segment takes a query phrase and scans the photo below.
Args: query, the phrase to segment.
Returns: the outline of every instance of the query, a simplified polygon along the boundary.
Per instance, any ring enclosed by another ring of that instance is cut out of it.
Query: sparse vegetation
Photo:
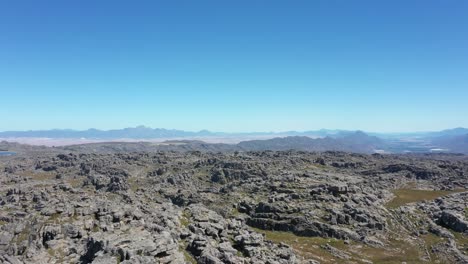
[[[185,247],[181,245],[179,248],[179,250],[183,253],[185,261],[191,264],[196,264],[197,262],[193,255],[188,252],[185,248]]]
[[[457,191],[418,190],[418,188],[452,188],[441,177],[428,180],[408,180],[408,171],[415,169],[407,160],[412,157],[391,156],[391,162],[380,156],[339,153],[289,152],[247,152],[239,154],[188,152],[128,153],[63,154],[50,159],[33,157],[41,160],[30,164],[44,163],[57,168],[61,177],[48,180],[39,170],[35,171],[37,178],[30,176],[25,179],[9,172],[1,182],[21,183],[19,188],[1,184],[0,200],[3,204],[0,217],[9,223],[0,222],[1,230],[18,245],[29,239],[34,243],[42,243],[40,233],[48,240],[61,240],[51,242],[49,248],[38,249],[38,254],[50,256],[48,262],[78,262],[86,253],[85,248],[76,246],[90,243],[91,247],[101,248],[103,244],[112,251],[98,253],[108,259],[115,258],[119,254],[131,259],[149,255],[163,244],[168,245],[167,250],[157,254],[157,258],[171,257],[189,263],[196,263],[197,258],[208,246],[211,258],[221,261],[242,262],[253,255],[260,260],[284,258],[313,259],[323,263],[421,263],[450,259],[449,241],[432,234],[427,220],[432,210],[444,210],[439,204],[450,205],[456,213],[453,220],[468,212],[464,205],[465,194],[457,194],[443,197],[444,203],[429,200]],[[386,206],[393,208],[404,204],[409,206],[396,210],[385,210],[381,205],[392,197],[388,190],[389,186],[401,186],[397,180],[413,183],[394,191],[396,198]],[[419,164],[417,170],[420,174],[435,175],[432,170],[434,158],[414,158]],[[454,246],[464,252],[467,244],[466,237],[457,232]],[[211,178],[214,169],[222,171],[225,178],[224,184]],[[311,161],[322,159],[324,164],[331,164],[326,171],[313,165]],[[120,250],[129,247],[135,254],[129,257]],[[391,178],[383,171],[390,162],[392,172]],[[427,199],[426,203],[417,205],[408,203]],[[261,227],[266,230],[255,229],[252,233],[249,225]],[[440,224],[442,232],[450,227]],[[400,166],[396,159],[409,164]],[[86,179],[87,184],[82,186],[80,179]],[[79,248],[75,255],[70,247]],[[230,257],[224,256],[224,252],[231,252]],[[25,165],[19,160],[17,168]],[[29,260],[27,256],[21,256],[21,260]],[[159,168],[164,168],[164,173],[158,173]],[[72,166],[65,160],[74,160]],[[444,163],[451,163],[450,156]],[[460,178],[457,183],[464,182],[464,178]],[[292,230],[287,232],[273,230]]]
[[[28,177],[30,177],[37,181],[44,181],[56,179],[56,174],[51,172],[38,171],[34,171],[28,170],[30,171],[22,171],[18,173],[18,175]]]
[[[330,238],[312,237],[301,237],[288,232],[274,231],[269,231],[253,228],[256,232],[264,234],[268,240],[278,243],[284,243],[290,245],[296,252],[304,257],[315,259],[323,263],[366,263],[365,260],[371,261],[374,263],[400,263],[404,262],[415,263],[427,263],[420,259],[421,251],[416,244],[403,239],[393,239],[384,247],[374,247],[356,242],[350,242],[347,244],[342,240]],[[347,262],[334,256],[322,247],[327,244],[344,252],[350,255],[351,259]],[[433,235],[427,235],[425,238],[433,243],[439,240]]]
[[[325,263],[336,263],[337,259],[327,251],[322,248],[321,246],[328,244],[334,247],[339,248],[344,248],[344,242],[345,241],[331,238],[330,239],[318,237],[305,237],[297,236],[289,232],[260,230],[262,229],[252,228],[255,231],[259,233],[264,234],[266,239],[270,240],[277,243],[284,243],[289,245],[302,256],[308,258],[316,259],[322,261]]]
[[[183,216],[179,218],[180,222],[180,223],[183,227],[187,227],[190,223],[189,219],[185,216]]]
[[[94,226],[93,224],[92,232],[99,232],[101,230],[99,226],[96,224]]]
[[[51,215],[47,221],[47,223],[51,223],[56,224],[60,223],[60,221],[64,219],[61,218],[61,214],[57,213],[55,213]]]
[[[143,186],[142,180],[141,178],[131,177],[128,179],[128,183],[130,187],[130,189],[134,192],[136,192],[139,188],[142,184]]]
[[[77,188],[83,185],[83,179],[75,176],[74,178],[70,179],[67,180],[67,181],[73,188]]]
[[[465,253],[463,254],[468,254],[468,235],[464,233],[461,233],[452,231],[452,233],[454,236],[459,250],[460,250]]]
[[[409,203],[418,202],[426,200],[432,200],[442,196],[458,192],[460,191],[431,190],[426,190],[404,189],[392,190],[396,197],[385,205],[389,208],[396,208]]]

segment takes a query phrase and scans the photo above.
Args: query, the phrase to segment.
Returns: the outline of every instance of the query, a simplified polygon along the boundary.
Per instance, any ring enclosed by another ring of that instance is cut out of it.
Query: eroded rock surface
[[[409,259],[428,263],[444,260],[454,263],[467,261],[468,233],[467,209],[468,191],[468,159],[463,156],[439,155],[366,155],[337,152],[314,153],[289,151],[281,152],[252,152],[214,153],[193,151],[187,152],[131,152],[111,153],[69,152],[58,149],[42,150],[38,152],[26,152],[14,157],[0,158],[0,263],[334,263],[338,262],[361,263],[379,262],[379,255],[371,252],[382,252],[383,257],[394,256],[399,244],[416,246]],[[386,204],[396,196],[391,190],[403,188],[434,190],[454,190],[449,195],[390,208]],[[287,240],[290,235],[297,239]]]

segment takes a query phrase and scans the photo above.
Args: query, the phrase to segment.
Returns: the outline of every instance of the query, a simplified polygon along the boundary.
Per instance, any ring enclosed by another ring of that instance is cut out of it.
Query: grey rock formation
[[[289,151],[220,152],[184,151],[96,153],[81,150],[91,146],[80,146],[80,151],[74,151],[51,148],[0,158],[0,263],[281,263],[335,263],[348,261],[352,263],[380,263],[383,259],[367,252],[380,252],[382,256],[410,262],[446,260],[451,263],[463,263],[466,259],[467,219],[468,185],[468,160],[465,156],[445,155],[370,155],[335,152],[318,153]],[[428,198],[405,201],[392,208],[388,203],[395,198],[400,199],[396,190],[424,189]],[[395,254],[402,250],[418,253],[414,256]]]

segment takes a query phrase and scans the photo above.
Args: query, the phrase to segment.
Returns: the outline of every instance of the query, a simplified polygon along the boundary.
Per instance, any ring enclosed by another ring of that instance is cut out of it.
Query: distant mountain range
[[[464,153],[468,154],[468,132],[467,134],[461,135],[446,136],[442,136],[434,138],[431,142],[436,146],[440,146],[450,151],[451,152]]]
[[[302,132],[296,131],[274,132],[246,132],[238,133],[212,132],[207,130],[203,130],[195,132],[189,131],[171,129],[157,128],[151,128],[143,126],[122,129],[106,130],[90,129],[81,131],[68,129],[39,130],[21,131],[10,131],[0,132],[0,138],[40,138],[63,139],[94,139],[98,140],[133,139],[156,139],[207,137],[243,137],[266,136],[303,136],[316,137],[337,136],[344,133],[351,133],[355,131],[339,130],[332,130],[324,129],[313,131],[306,131]]]
[[[213,132],[205,130],[194,132],[179,130],[172,130],[157,128],[155,129],[143,126],[112,130],[104,130],[90,129],[82,131],[68,130],[15,131],[0,132],[0,138],[6,139],[17,138],[81,139],[90,139],[102,141],[116,141],[126,139],[140,140],[142,141],[156,139],[168,140],[173,139],[188,139],[181,141],[168,141],[164,148],[173,148],[168,146],[178,145],[178,149],[193,150],[201,149],[212,151],[223,151],[228,150],[239,151],[262,150],[284,150],[325,151],[329,150],[365,153],[373,153],[377,152],[386,153],[419,152],[452,152],[468,154],[468,128],[458,128],[432,132],[398,133],[387,134],[383,133],[366,133],[361,131],[333,130],[322,129],[322,130],[298,132],[299,131],[273,132],[235,133]],[[237,137],[239,144],[214,144],[192,139],[207,139],[216,137],[223,138]],[[136,149],[142,147],[152,149],[151,145],[121,145],[115,144],[114,146]],[[262,140],[245,140],[261,136]],[[160,144],[159,149],[163,148]]]
[[[120,139],[124,138],[141,139],[169,138],[182,137],[209,136],[218,134],[204,130],[197,132],[192,132],[180,130],[173,130],[158,128],[153,129],[145,126],[139,126],[134,128],[129,128],[110,130],[106,130],[90,129],[81,131],[66,129],[40,130],[32,131],[12,131],[0,132],[0,138],[17,137],[56,138],[75,138],[98,139]]]
[[[13,131],[8,131],[0,132],[0,138],[19,138],[23,137],[44,138],[57,138],[55,139],[72,138],[101,139],[121,139],[125,138],[132,139],[148,139],[171,138],[195,137],[236,136],[260,136],[264,135],[279,136],[297,136],[320,137],[340,137],[344,135],[353,133],[356,131],[344,130],[334,130],[326,129],[307,131],[262,132],[249,132],[237,133],[213,132],[206,130],[202,130],[196,132],[172,129],[156,128],[152,128],[144,126],[137,126],[139,127],[108,130],[91,129],[85,130],[57,129],[47,130]],[[388,133],[367,133],[370,135],[380,137],[400,137],[404,136],[421,137],[429,137],[456,136],[468,134],[468,128],[455,128],[446,130],[433,132]]]
[[[157,143],[151,142],[103,142],[88,144],[82,144],[55,148],[73,151],[78,150],[82,152],[131,152],[142,151],[149,152],[162,150],[179,151],[209,151],[213,152],[238,151],[264,151],[268,150],[279,151],[295,150],[304,151],[339,151],[363,153],[374,153],[376,149],[385,144],[385,142],[376,137],[368,135],[360,131],[343,134],[341,136],[334,138],[328,136],[323,138],[312,138],[304,136],[295,136],[281,137],[264,140],[251,140],[243,141],[237,144],[208,143],[198,140],[171,140]],[[1,142],[0,146],[8,150],[13,150],[22,149],[28,151],[30,150],[29,146],[13,143]]]
[[[276,138],[265,140],[258,140],[244,141],[239,143],[238,146],[246,150],[291,150],[289,149],[308,151],[328,151],[330,150],[351,152],[370,153],[374,152],[385,145],[384,141],[374,136],[370,136],[360,131],[352,133],[340,134],[340,136],[334,137],[326,136],[328,137],[314,139],[306,136],[293,136],[281,138]]]

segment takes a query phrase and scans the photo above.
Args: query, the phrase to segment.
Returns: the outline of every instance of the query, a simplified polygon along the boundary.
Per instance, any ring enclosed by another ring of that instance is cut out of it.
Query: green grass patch
[[[238,209],[236,208],[232,208],[231,213],[230,211],[230,216],[232,217],[236,217],[242,214],[238,211]]]
[[[455,239],[458,249],[464,253],[465,255],[468,254],[468,235],[466,235],[466,234],[453,231],[450,232],[454,235]]]
[[[445,239],[436,235],[432,234],[433,233],[428,233],[428,234],[421,236],[424,240],[426,245],[430,247],[431,246],[433,246],[437,244],[445,241]]]
[[[339,249],[343,249],[345,245],[344,241],[336,239],[330,238],[330,239],[318,237],[305,237],[297,236],[289,232],[260,230],[262,229],[252,228],[253,230],[257,232],[265,235],[266,239],[272,241],[276,243],[283,243],[287,244],[293,248],[295,252],[304,257],[308,259],[313,259],[318,260],[322,263],[337,263],[339,260],[324,249],[320,246],[328,244]]]
[[[194,264],[198,263],[197,262],[194,257],[185,250],[183,252],[185,260],[189,263]]]
[[[63,250],[59,249],[55,250],[56,249],[49,248],[48,250],[47,248],[47,253],[52,257],[56,259],[57,259],[57,263],[66,263],[65,258],[65,252]]]
[[[373,247],[365,245],[360,251],[363,257],[365,257],[375,263],[401,264],[402,262],[413,263],[427,263],[420,259],[423,253],[417,244],[405,240],[399,239],[391,239],[385,247],[381,248]]]
[[[183,227],[187,227],[190,223],[189,219],[187,219],[187,218],[183,216],[179,218],[180,223]]]
[[[184,210],[182,213],[182,215],[179,219],[180,224],[184,227],[186,227],[191,223],[190,221],[191,215],[189,211],[188,210]]]
[[[46,223],[51,223],[56,224],[60,223],[61,218],[61,214],[59,213],[55,213],[53,214],[48,218],[50,219],[47,219]]]
[[[392,190],[396,197],[385,205],[388,208],[396,208],[408,204],[408,203],[419,202],[427,200],[432,200],[442,196],[443,196],[461,191],[453,191],[431,190],[425,190],[403,189]]]
[[[92,229],[92,233],[93,231],[95,233],[100,231],[100,227],[96,224],[95,223]]]
[[[310,237],[301,237],[288,232],[274,231],[269,231],[253,228],[256,232],[264,234],[267,239],[276,243],[285,243],[292,247],[297,254],[302,256],[307,259],[312,259],[320,261],[320,263],[366,263],[365,260],[372,261],[372,263],[401,264],[402,262],[413,263],[429,263],[419,259],[425,252],[413,241],[401,239],[389,239],[384,247],[375,247],[351,240],[348,245],[342,240],[332,238]],[[352,258],[348,260],[340,259],[334,256],[325,249],[320,247],[327,244],[343,251]],[[434,235],[430,234],[423,237],[427,245],[433,245],[442,241]]]
[[[145,186],[146,183],[144,179],[141,178],[131,177],[129,178],[128,179],[128,183],[130,187],[130,188],[133,192],[137,192],[139,190],[140,186]]]
[[[191,253],[187,251],[187,243],[184,238],[179,244],[179,251],[183,253],[186,263],[196,264],[197,262],[195,258]]]
[[[447,239],[439,237],[433,234],[429,233],[430,234],[422,235],[421,237],[424,241],[427,252],[428,252],[431,259],[431,263],[446,263],[443,259],[432,251],[432,247],[440,243],[445,243]]]
[[[74,178],[69,179],[65,180],[74,188],[77,188],[82,186],[83,184],[83,179],[75,176]]]
[[[29,239],[30,230],[29,226],[25,227],[21,232],[21,233],[16,236],[16,243],[19,244],[23,242],[24,241],[28,241]]]
[[[37,171],[33,171],[29,170],[27,171],[17,172],[18,175],[26,177],[32,177],[33,180],[41,181],[54,180],[55,180],[56,173],[52,172]]]

